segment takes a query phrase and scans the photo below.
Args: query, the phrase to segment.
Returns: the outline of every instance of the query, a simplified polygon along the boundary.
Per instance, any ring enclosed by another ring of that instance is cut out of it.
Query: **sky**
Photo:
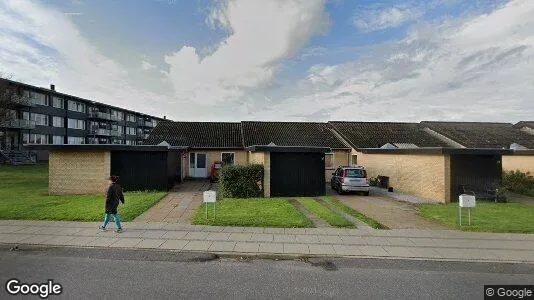
[[[55,83],[57,91],[178,121],[234,121],[249,120],[282,121],[326,121],[331,120],[416,122],[424,120],[514,122],[534,119],[534,0],[430,0],[426,1],[310,0],[148,0],[144,1],[110,0],[0,0],[0,74],[30,84],[45,87]]]

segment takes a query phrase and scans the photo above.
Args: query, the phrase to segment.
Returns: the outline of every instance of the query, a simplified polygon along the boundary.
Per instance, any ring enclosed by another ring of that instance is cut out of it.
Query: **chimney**
[[[50,90],[55,91],[55,85],[54,84],[50,84]]]
[[[163,116],[163,119],[166,119],[166,116]]]

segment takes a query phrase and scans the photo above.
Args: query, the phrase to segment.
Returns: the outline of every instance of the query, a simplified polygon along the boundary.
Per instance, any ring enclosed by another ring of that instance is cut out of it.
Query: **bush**
[[[263,197],[263,190],[262,186],[264,175],[264,169],[263,165],[257,164],[251,164],[249,165],[227,165],[222,168],[220,172],[220,190],[222,197],[229,198],[244,198]]]
[[[529,172],[525,173],[518,170],[516,171],[503,171],[503,184],[506,189],[512,192],[527,195],[534,196],[534,178]]]

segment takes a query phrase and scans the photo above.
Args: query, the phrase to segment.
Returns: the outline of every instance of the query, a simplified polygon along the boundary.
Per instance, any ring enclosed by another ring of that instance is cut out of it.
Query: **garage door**
[[[313,196],[320,196],[325,195],[325,169],[324,154],[320,153],[297,153],[271,152],[270,156],[271,166],[270,174],[271,188],[271,197]]]

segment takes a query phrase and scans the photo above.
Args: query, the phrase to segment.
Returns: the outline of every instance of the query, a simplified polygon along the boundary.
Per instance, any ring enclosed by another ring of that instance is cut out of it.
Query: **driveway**
[[[179,184],[178,184],[169,192],[167,196],[151,208],[135,219],[134,221],[151,222],[161,222],[180,223],[191,224],[192,219],[197,209],[202,203],[203,192],[210,189],[211,185],[209,181],[185,181]]]
[[[334,193],[332,195],[344,204],[376,220],[390,228],[395,229],[411,228],[416,229],[451,229],[443,225],[429,221],[419,216],[417,212],[417,206],[413,204],[399,201],[389,197],[375,195],[365,196],[356,194],[338,195]]]

